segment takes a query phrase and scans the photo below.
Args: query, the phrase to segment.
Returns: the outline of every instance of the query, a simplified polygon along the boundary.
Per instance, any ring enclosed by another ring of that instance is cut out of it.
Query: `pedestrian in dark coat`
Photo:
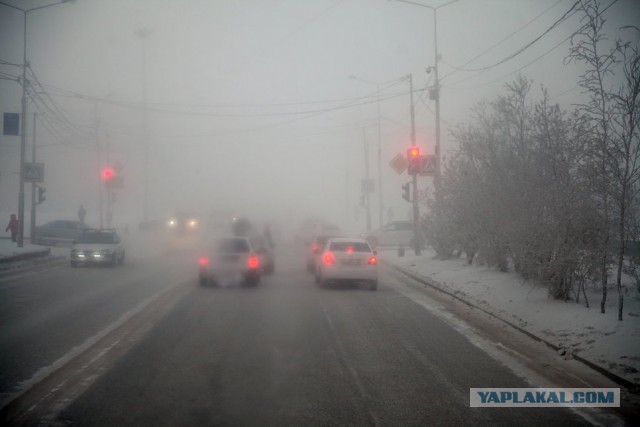
[[[19,229],[19,224],[18,219],[17,219],[15,214],[11,214],[9,223],[5,230],[5,232],[10,230],[12,242],[16,242]]]

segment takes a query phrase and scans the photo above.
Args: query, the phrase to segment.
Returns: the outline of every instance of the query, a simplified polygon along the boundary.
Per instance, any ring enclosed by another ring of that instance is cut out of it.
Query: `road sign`
[[[20,113],[4,113],[3,124],[3,134],[6,135],[15,135],[15,136],[19,135],[20,119]]]
[[[24,163],[24,182],[29,182],[40,183],[44,181],[44,163]]]
[[[375,187],[374,180],[372,179],[362,179],[361,184],[361,192],[364,193],[374,193],[375,191]]]
[[[435,155],[425,155],[420,157],[420,161],[419,176],[433,176],[436,174],[437,166],[437,159]]]
[[[389,164],[398,174],[402,174],[406,170],[408,166],[408,162],[406,158],[406,157],[401,154],[397,154],[389,163]]]

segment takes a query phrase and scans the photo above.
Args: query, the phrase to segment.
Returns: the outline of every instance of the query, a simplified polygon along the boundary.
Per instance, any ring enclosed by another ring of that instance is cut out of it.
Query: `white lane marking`
[[[70,361],[90,348],[107,335],[124,324],[151,304],[179,286],[184,283],[184,279],[169,286],[162,292],[147,298],[133,308],[121,315],[120,318],[96,334],[86,340],[81,344],[73,348],[63,356],[47,366],[41,368],[30,378],[19,383],[16,387],[16,391],[4,399],[0,403],[0,411],[12,401],[18,398],[24,394],[35,385],[42,381],[54,372],[61,368]]]

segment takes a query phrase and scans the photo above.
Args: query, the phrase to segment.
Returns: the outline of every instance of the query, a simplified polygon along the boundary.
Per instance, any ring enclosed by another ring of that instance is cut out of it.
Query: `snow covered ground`
[[[516,273],[502,273],[490,268],[467,264],[465,259],[435,260],[433,251],[428,249],[416,257],[412,251],[407,250],[404,257],[398,257],[397,250],[382,250],[380,254],[381,260],[410,271],[415,275],[431,279],[439,284],[441,288],[547,341],[565,349],[569,355],[576,354],[636,384],[640,384],[640,295],[632,283],[625,285],[623,322],[617,321],[618,305],[618,294],[613,285],[609,288],[605,314],[600,313],[601,290],[593,289],[587,291],[590,308],[586,307],[583,294],[577,304],[575,300],[566,302],[550,299],[547,294],[547,288],[538,283],[524,282]]]

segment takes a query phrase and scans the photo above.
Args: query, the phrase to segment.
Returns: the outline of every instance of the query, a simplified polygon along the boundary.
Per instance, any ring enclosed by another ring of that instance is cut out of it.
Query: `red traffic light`
[[[115,175],[115,172],[113,168],[108,167],[103,169],[101,175],[103,180],[107,181],[112,179]]]
[[[417,161],[420,157],[421,153],[420,152],[420,147],[416,146],[412,146],[407,149],[407,158],[410,162],[413,161]]]

